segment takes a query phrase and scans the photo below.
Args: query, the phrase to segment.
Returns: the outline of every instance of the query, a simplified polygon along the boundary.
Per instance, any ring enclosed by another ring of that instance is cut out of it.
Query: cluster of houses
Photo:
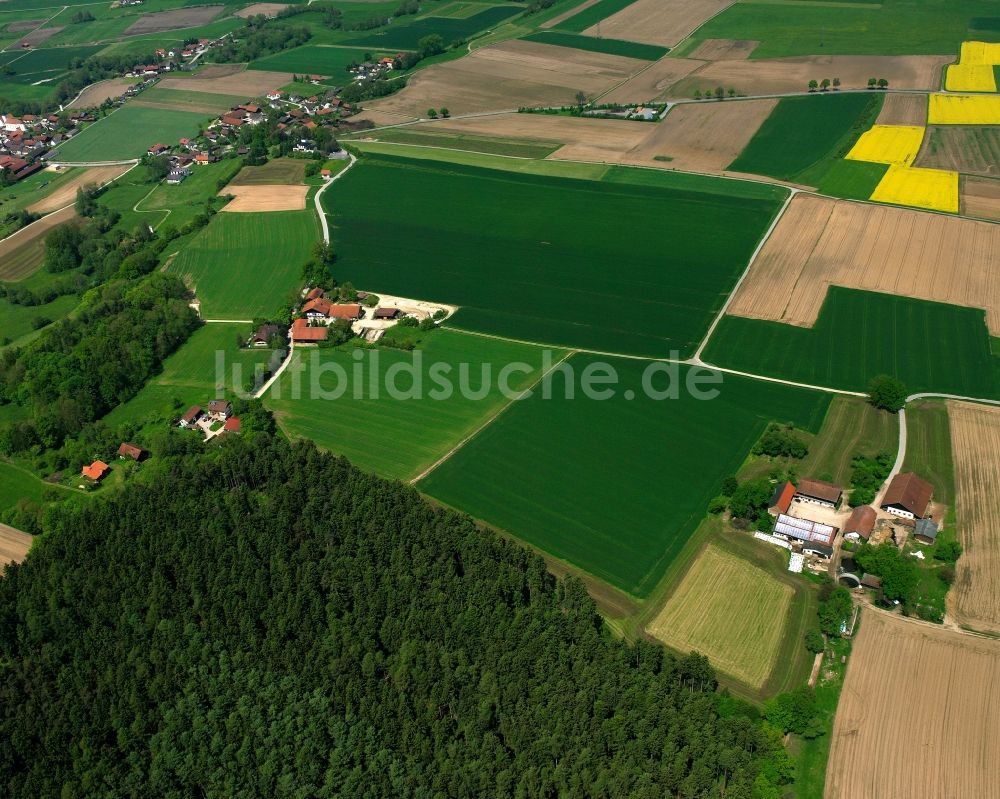
[[[136,65],[124,73],[124,77],[154,78],[163,73],[183,68],[184,63],[199,56],[211,48],[221,45],[223,40],[202,38],[195,44],[186,45],[183,49],[175,49],[159,48],[155,49],[155,55],[158,60],[154,63]]]
[[[290,340],[300,344],[317,344],[328,339],[328,326],[335,321],[343,320],[352,324],[366,318],[366,308],[358,302],[350,303],[337,303],[331,300],[321,288],[314,288],[306,293],[299,317],[294,320],[289,332]],[[405,315],[400,308],[389,306],[381,306],[371,311],[371,320],[380,323],[388,323],[397,321]],[[369,298],[367,292],[359,291],[356,295],[357,300],[363,302]]]
[[[240,432],[241,426],[239,417],[233,415],[232,403],[223,399],[212,399],[204,409],[198,405],[191,406],[178,420],[178,425],[185,429],[201,429],[207,440],[220,435]]]
[[[20,180],[42,169],[44,157],[50,150],[75,134],[80,125],[94,121],[94,117],[83,110],[61,115],[54,114],[44,115],[25,114],[19,117],[12,114],[0,114],[0,168],[14,181]]]
[[[359,64],[355,64],[348,67],[348,72],[352,75],[355,82],[359,82],[372,79],[377,79],[393,69],[395,62],[402,55],[398,55],[394,57],[389,56],[383,57],[375,61],[369,61]]]

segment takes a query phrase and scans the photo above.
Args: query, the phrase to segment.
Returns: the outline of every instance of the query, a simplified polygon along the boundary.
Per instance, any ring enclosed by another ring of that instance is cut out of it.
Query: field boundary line
[[[487,418],[481,424],[425,470],[415,477],[407,481],[409,485],[414,485],[427,476],[448,460],[457,452],[489,426],[510,407],[527,396],[537,385],[569,358],[578,352],[575,350],[568,350],[562,357],[528,386],[510,399]]]

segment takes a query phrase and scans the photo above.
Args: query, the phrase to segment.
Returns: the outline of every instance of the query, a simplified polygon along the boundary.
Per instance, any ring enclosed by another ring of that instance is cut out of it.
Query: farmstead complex
[[[995,0],[537,0],[318,0],[272,3],[141,0],[62,6],[0,2],[0,644],[4,787],[10,796],[409,796],[939,799],[994,796],[1000,691],[1000,121],[1000,21]]]

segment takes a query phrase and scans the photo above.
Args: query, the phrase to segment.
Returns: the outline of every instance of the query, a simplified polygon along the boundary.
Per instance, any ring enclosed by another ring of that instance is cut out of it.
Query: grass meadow
[[[462,306],[453,322],[455,327],[553,345],[652,356],[693,352],[780,204],[780,190],[769,187],[755,196],[728,196],[718,192],[717,181],[689,178],[666,184],[573,180],[467,167],[433,161],[369,156],[323,195],[337,255],[336,278],[361,288]],[[421,201],[405,203],[386,202],[390,197],[419,197]],[[617,174],[601,167],[597,175]]]
[[[644,60],[655,61],[667,54],[670,48],[621,40],[592,37],[557,30],[555,31],[542,31],[522,38],[526,41],[565,47],[587,51],[629,57]]]
[[[200,123],[206,121],[206,114],[200,113],[126,105],[90,126],[55,150],[54,159],[75,162],[124,160],[142,156],[150,146],[158,142],[169,144],[175,143],[182,137],[191,136],[197,133]]]
[[[0,513],[13,508],[22,498],[35,502],[41,502],[46,496],[46,485],[36,476],[4,460],[0,460]]]
[[[352,62],[362,63],[367,52],[376,58],[395,55],[386,51],[373,52],[361,47],[345,47],[314,45],[305,45],[256,60],[250,64],[249,69],[304,74],[316,74],[331,77],[339,85],[348,83],[352,78],[346,70]]]
[[[942,400],[919,400],[909,405],[906,410],[907,436],[907,449],[903,467],[905,471],[912,471],[934,485],[934,501],[954,506],[956,490],[950,424],[947,407]]]
[[[818,190],[824,194],[845,199],[868,200],[881,181],[889,167],[885,164],[840,159],[833,162],[818,183]]]
[[[868,128],[881,107],[882,97],[861,93],[821,94],[783,98],[737,158],[727,167],[734,171],[765,175],[781,179],[809,183],[809,176],[804,175],[827,159],[835,159],[848,151],[856,139]]]
[[[296,364],[290,365],[279,385],[265,399],[286,435],[310,439],[323,448],[349,458],[355,465],[388,478],[412,479],[428,468],[508,403],[494,382],[490,391],[481,399],[466,398],[457,393],[447,400],[423,399],[408,400],[387,398],[381,388],[378,398],[365,388],[374,370],[370,358],[377,357],[381,375],[414,363],[414,353],[388,348],[372,350],[296,348],[296,358],[303,370],[298,378]],[[519,392],[541,376],[542,349],[443,329],[431,334],[418,352],[421,360],[420,375],[426,390],[435,387],[429,372],[432,363],[452,366],[452,380],[457,380],[459,364],[470,364],[468,384],[474,392],[483,389],[483,368],[490,368],[494,381],[500,369],[509,363],[520,362],[531,366],[531,372],[513,374],[509,386]],[[337,399],[312,398],[309,389],[314,380],[323,391],[332,392],[338,387],[338,376],[331,370],[337,363],[349,378],[344,395]],[[354,381],[355,353],[366,356],[361,381]],[[293,399],[293,384],[300,380],[303,399]],[[397,386],[408,387],[413,381],[401,374]],[[557,350],[552,357],[554,362],[565,354]],[[314,369],[313,356],[321,359]],[[355,395],[356,390],[365,389],[360,397]]]
[[[80,298],[75,295],[63,295],[46,304],[34,306],[27,306],[14,304],[0,297],[0,341],[17,342],[43,326],[43,322],[57,321],[65,317],[79,304]],[[38,290],[58,279],[69,275],[66,273],[56,275],[40,270],[16,282],[17,286],[33,290]],[[15,259],[26,253],[36,252],[32,246],[15,251],[12,255]]]
[[[690,50],[706,39],[730,38],[759,40],[761,44],[752,53],[752,59],[815,55],[912,55],[958,53],[961,42],[967,40],[999,41],[1000,35],[996,3],[992,0],[883,0],[879,3],[827,2],[750,2],[736,3],[701,27],[692,38]]]
[[[232,365],[238,364],[242,375],[248,378],[254,374],[255,365],[267,366],[273,352],[268,349],[239,349],[237,339],[245,341],[252,331],[251,325],[211,323],[198,328],[179,349],[165,360],[160,374],[152,378],[132,400],[115,408],[103,420],[111,429],[128,422],[141,426],[147,422],[171,422],[193,404],[205,405],[209,400],[217,398],[233,398]],[[226,366],[222,382],[216,379],[216,352],[223,352]]]
[[[1000,397],[1000,359],[992,354],[983,310],[831,286],[814,328],[801,328],[780,323],[727,316],[722,319],[705,352],[704,360],[717,365],[791,380],[849,390],[865,391],[872,376],[891,373],[904,381],[910,393],[931,391],[981,397]]]
[[[829,404],[828,395],[725,375],[718,398],[703,402],[682,389],[678,399],[658,401],[639,391],[647,363],[628,359],[606,359],[619,374],[619,389],[610,400],[566,399],[564,378],[557,374],[552,378],[550,400],[537,390],[532,397],[516,404],[417,484],[421,490],[436,499],[483,520],[635,596],[644,598],[657,584],[705,516],[708,501],[719,492],[723,478],[736,471],[770,419],[791,422],[813,432],[818,430]],[[578,376],[599,358],[580,354],[567,361]],[[667,385],[664,374],[652,380],[657,387]],[[681,382],[690,372],[677,366]],[[626,397],[628,387],[637,392],[633,400]]]
[[[792,587],[775,579],[766,571],[710,543],[701,552],[659,613],[647,628],[649,633],[672,648],[684,653],[697,651],[707,656],[715,668],[727,673],[756,690],[761,690],[776,665],[795,592]]]
[[[476,14],[463,18],[426,16],[417,17],[408,22],[405,17],[398,19],[385,29],[365,33],[360,36],[346,40],[346,44],[369,48],[401,50],[417,50],[421,39],[434,33],[441,36],[446,46],[454,42],[466,39],[474,34],[495,26],[522,12],[525,7],[516,5],[498,5],[488,7]]]
[[[167,269],[178,274],[193,287],[201,304],[201,314],[204,318],[249,319],[270,315],[285,304],[300,283],[301,270],[319,237],[319,227],[314,210],[250,213],[219,213],[179,253]]]

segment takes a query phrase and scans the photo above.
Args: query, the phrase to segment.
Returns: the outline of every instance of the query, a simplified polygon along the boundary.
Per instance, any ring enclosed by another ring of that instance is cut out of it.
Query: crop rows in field
[[[446,46],[501,23],[524,10],[522,6],[506,5],[489,7],[475,15],[464,18],[453,18],[425,16],[408,23],[398,21],[386,29],[362,35],[344,42],[347,44],[368,47],[413,50],[418,49],[420,40],[429,35],[436,34],[441,36]]]

